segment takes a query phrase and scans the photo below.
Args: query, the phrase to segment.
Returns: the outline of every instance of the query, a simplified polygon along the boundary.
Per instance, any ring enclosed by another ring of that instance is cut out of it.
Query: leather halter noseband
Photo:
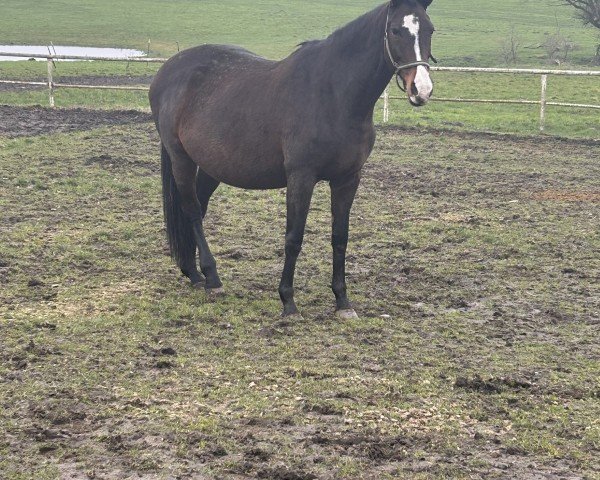
[[[425,66],[429,70],[431,66],[428,62],[424,61],[417,61],[404,64],[400,64],[395,61],[392,54],[389,43],[388,34],[388,29],[391,5],[391,1],[388,5],[386,23],[384,41],[384,45],[389,59],[395,69],[394,75],[398,86],[403,92],[407,90],[400,83],[401,78],[400,73],[403,70],[420,66]],[[402,79],[403,85],[404,83],[404,79]]]

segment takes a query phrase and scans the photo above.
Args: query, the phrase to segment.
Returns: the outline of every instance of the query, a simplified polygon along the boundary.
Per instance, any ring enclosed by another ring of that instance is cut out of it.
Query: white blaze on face
[[[428,70],[423,66],[418,66],[415,81],[415,85],[418,92],[418,96],[422,102],[426,102],[430,97],[433,90],[433,84]],[[403,27],[407,29],[414,38],[414,48],[417,61],[423,61],[420,48],[419,37],[419,30],[420,26],[418,17],[412,14],[404,17]],[[414,96],[410,98],[414,101],[417,101]]]

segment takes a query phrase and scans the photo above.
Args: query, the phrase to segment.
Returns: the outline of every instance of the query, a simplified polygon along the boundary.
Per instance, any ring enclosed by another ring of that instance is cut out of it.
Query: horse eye
[[[401,31],[399,28],[392,28],[391,31],[392,34],[395,35],[400,35]]]

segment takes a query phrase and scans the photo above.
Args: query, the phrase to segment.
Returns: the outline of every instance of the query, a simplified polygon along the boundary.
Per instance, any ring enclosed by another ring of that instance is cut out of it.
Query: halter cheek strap
[[[400,72],[403,70],[420,66],[424,66],[428,69],[430,68],[430,64],[425,61],[417,61],[404,64],[400,64],[395,61],[392,54],[389,43],[388,33],[388,29],[390,13],[391,3],[388,6],[385,31],[384,42],[385,49],[389,59],[395,69],[396,82],[398,86],[402,91],[407,91],[404,87],[400,85],[400,78],[401,80]]]

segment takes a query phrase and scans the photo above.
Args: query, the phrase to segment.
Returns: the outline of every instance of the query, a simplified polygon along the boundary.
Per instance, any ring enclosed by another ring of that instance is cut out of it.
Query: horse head
[[[433,82],[430,76],[428,60],[432,58],[431,51],[431,43],[434,27],[426,11],[432,0],[390,0],[387,17],[385,40],[385,46],[389,60],[395,69],[396,75],[402,79],[410,103],[414,106],[422,106],[429,100],[433,92]]]

